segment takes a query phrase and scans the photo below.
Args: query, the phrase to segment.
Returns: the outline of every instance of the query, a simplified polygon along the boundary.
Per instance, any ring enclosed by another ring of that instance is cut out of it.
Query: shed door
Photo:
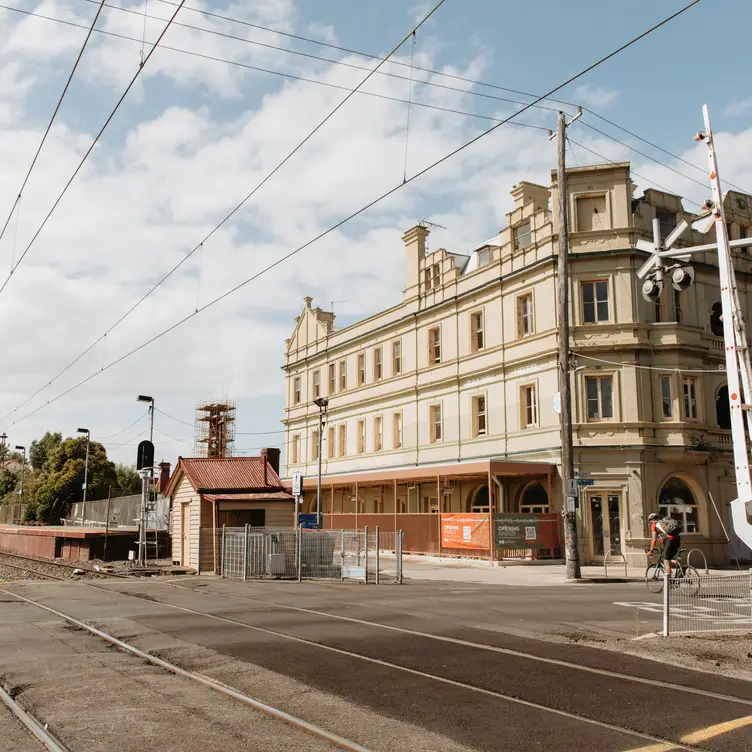
[[[190,504],[184,502],[181,506],[181,513],[180,532],[181,536],[180,541],[180,562],[182,566],[187,566],[188,564],[190,525]]]

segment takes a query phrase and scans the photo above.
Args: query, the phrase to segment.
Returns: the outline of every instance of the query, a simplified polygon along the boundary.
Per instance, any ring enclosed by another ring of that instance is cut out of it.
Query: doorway
[[[602,561],[609,551],[622,552],[622,540],[620,510],[621,494],[612,492],[597,492],[588,494],[587,508],[589,519],[589,538],[591,559]]]
[[[190,517],[190,503],[182,503],[180,509],[181,519],[180,532],[181,530],[180,547],[180,566],[189,566],[188,556],[189,556]]]

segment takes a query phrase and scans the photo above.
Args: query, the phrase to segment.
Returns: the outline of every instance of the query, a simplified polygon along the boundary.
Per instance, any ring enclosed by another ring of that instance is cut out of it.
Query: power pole
[[[567,123],[564,112],[559,112],[557,133],[558,147],[558,173],[557,178],[559,194],[558,217],[559,221],[558,244],[558,332],[559,339],[558,365],[561,418],[561,469],[563,493],[566,500],[562,512],[564,520],[566,575],[567,579],[581,579],[581,573],[579,557],[576,513],[574,495],[569,492],[575,481],[574,471],[569,362],[569,283],[568,260],[568,203],[566,173],[566,128],[581,115],[581,111]]]

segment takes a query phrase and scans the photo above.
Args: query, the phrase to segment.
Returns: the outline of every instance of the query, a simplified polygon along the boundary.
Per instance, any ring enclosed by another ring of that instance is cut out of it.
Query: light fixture
[[[144,395],[140,395],[137,397],[137,401],[140,402],[149,403],[153,403],[153,397]]]
[[[328,398],[326,397],[319,397],[314,400],[314,404],[321,409],[323,409],[327,407],[329,402]]]
[[[88,434],[90,433],[89,429],[85,428],[78,428],[77,431],[77,433],[82,434]]]

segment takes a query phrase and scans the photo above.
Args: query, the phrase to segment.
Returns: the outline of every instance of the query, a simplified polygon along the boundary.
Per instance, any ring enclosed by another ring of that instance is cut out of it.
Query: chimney
[[[547,187],[523,181],[522,181],[513,187],[511,194],[515,201],[515,209],[521,208],[529,203],[533,202],[536,210],[547,209],[551,192]]]
[[[280,448],[265,448],[261,450],[261,455],[264,459],[278,476],[280,469]]]
[[[419,290],[419,285],[421,264],[426,254],[427,240],[430,233],[429,229],[422,225],[417,225],[409,230],[404,234],[402,239],[405,246],[406,262],[405,296],[408,298],[418,294]]]
[[[163,495],[169,482],[171,465],[169,462],[162,461],[159,464],[160,473],[158,487],[158,492]]]

